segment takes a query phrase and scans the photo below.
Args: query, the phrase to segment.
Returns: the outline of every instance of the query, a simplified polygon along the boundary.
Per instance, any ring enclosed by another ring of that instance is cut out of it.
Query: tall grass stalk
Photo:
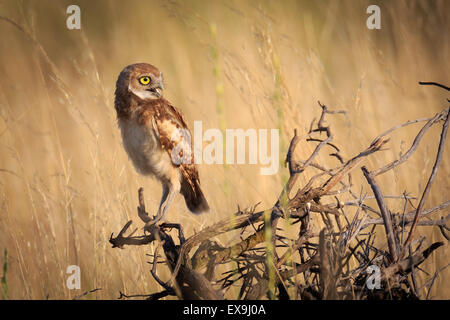
[[[210,23],[210,34],[212,39],[211,50],[211,56],[213,61],[214,67],[214,75],[216,82],[216,111],[218,116],[219,124],[219,128],[221,131],[223,136],[225,136],[226,132],[227,125],[224,102],[223,103],[224,89],[222,78],[222,73],[220,64],[219,49],[217,41],[217,27],[214,23]],[[228,166],[225,162],[223,165],[224,171],[224,179],[223,190],[226,196],[230,196],[231,192],[230,183],[228,177]],[[226,153],[226,141],[224,141],[223,146],[223,155],[227,154]]]

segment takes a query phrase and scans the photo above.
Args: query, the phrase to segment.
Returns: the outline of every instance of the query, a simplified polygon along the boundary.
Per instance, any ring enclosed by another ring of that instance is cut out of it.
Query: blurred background
[[[147,211],[157,211],[161,190],[159,183],[136,173],[122,146],[113,103],[116,77],[126,65],[139,62],[153,63],[163,72],[166,82],[165,98],[184,111],[191,127],[194,120],[203,120],[203,128],[281,129],[280,160],[284,160],[286,150],[294,129],[306,137],[311,121],[320,115],[319,100],[330,108],[346,110],[348,114],[327,117],[342,153],[349,158],[367,147],[375,136],[397,124],[417,118],[430,117],[447,106],[448,93],[440,88],[419,86],[417,81],[434,81],[449,85],[449,1],[331,1],[199,1],[52,1],[48,0],[32,1],[0,0],[0,263],[8,268],[1,285],[4,299],[69,299],[95,288],[102,289],[85,297],[92,299],[116,299],[120,291],[127,294],[151,293],[161,289],[151,276],[148,261],[154,248],[128,247],[124,250],[112,249],[108,241],[111,233],[117,233],[128,220],[133,219],[135,227],[143,227],[136,214],[138,187],[144,186]],[[166,219],[183,225],[187,236],[236,212],[238,206],[245,208],[260,202],[259,210],[273,205],[289,172],[281,166],[277,175],[260,176],[260,165],[200,165],[199,170],[203,188],[212,209],[208,215],[196,216],[189,214],[181,196],[177,198]],[[384,194],[401,194],[405,191],[420,197],[434,163],[441,127],[437,125],[428,132],[417,151],[407,163],[378,178]],[[364,164],[371,170],[395,159],[409,148],[421,124],[395,131],[386,151],[372,155]],[[441,166],[425,208],[447,201],[450,191],[448,142]],[[449,248],[436,250],[422,267],[429,275],[420,272],[419,282],[422,286],[435,272],[449,263]],[[431,298],[450,299],[449,273],[447,269],[440,272],[430,293]],[[66,7],[75,3],[81,7],[81,30],[68,30]],[[366,7],[375,3],[381,7],[381,30],[368,30]],[[70,264],[81,267],[81,290],[68,290],[66,269]],[[437,229],[421,226],[421,234],[427,237],[426,243],[445,240]],[[357,168],[353,175],[356,192],[371,192]],[[303,141],[299,144],[297,157],[305,158],[314,148]],[[400,212],[404,209],[401,200],[388,200],[391,211]],[[331,167],[338,164],[325,153],[317,160]],[[304,184],[313,173],[306,172],[297,183]],[[225,237],[218,241],[225,246],[237,238]],[[448,215],[448,208],[433,216]]]

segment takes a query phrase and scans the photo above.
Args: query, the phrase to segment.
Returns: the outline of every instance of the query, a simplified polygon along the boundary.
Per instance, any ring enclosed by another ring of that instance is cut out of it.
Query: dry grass
[[[449,23],[445,15],[450,9],[449,1],[399,1],[382,3],[382,30],[372,31],[365,27],[367,1],[259,1],[126,1],[78,1],[82,11],[82,31],[67,31],[65,9],[71,1],[22,1],[2,0],[0,4],[0,14],[18,23],[24,30],[0,19],[0,235],[0,251],[8,250],[7,288],[10,299],[66,299],[95,288],[103,288],[85,297],[102,299],[118,297],[119,292],[141,293],[158,291],[157,284],[150,275],[144,248],[113,250],[108,243],[108,237],[135,214],[138,186],[145,186],[147,208],[157,208],[161,188],[155,181],[137,176],[123,149],[113,106],[113,95],[116,77],[123,67],[134,62],[150,62],[163,70],[167,83],[166,97],[186,112],[189,122],[202,119],[204,128],[219,128],[224,121],[228,128],[281,128],[285,142],[292,133],[289,128],[298,127],[300,135],[306,133],[311,119],[317,115],[316,101],[320,100],[333,108],[349,110],[349,116],[334,121],[337,143],[345,145],[344,156],[363,149],[376,135],[394,125],[411,119],[432,116],[446,105],[446,91],[417,86],[419,80],[440,82],[448,85],[450,46],[448,39]],[[237,206],[246,207],[261,201],[263,207],[270,206],[277,198],[287,169],[274,176],[259,176],[259,166],[235,165],[226,167],[201,165],[200,176],[213,212],[200,217],[190,216],[180,196],[166,219],[191,226],[183,231],[188,235],[235,212]],[[429,174],[437,147],[438,128],[434,128],[407,165],[380,177],[379,181],[386,194],[400,194],[405,190],[416,196],[421,194]],[[378,167],[408,149],[417,126],[397,132],[388,149],[366,162],[367,167]],[[426,208],[448,200],[450,160],[448,147]],[[66,267],[77,263],[82,269],[82,289],[70,291],[66,287]],[[448,268],[435,281],[430,297],[449,299]],[[422,266],[430,273],[448,264],[448,247]],[[429,229],[429,241],[441,239],[439,232]],[[299,152],[310,153],[311,146],[299,144]],[[217,94],[218,80],[223,84],[223,94]],[[218,60],[211,56],[211,50],[218,50]],[[220,80],[214,70],[219,65],[221,69]],[[212,38],[211,25],[215,25],[217,31]],[[359,173],[354,183],[362,181]],[[426,276],[418,279],[424,284]]]

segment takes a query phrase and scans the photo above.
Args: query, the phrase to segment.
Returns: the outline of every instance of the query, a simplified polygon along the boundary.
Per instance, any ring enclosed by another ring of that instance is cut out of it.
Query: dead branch
[[[387,208],[384,198],[381,192],[380,188],[376,182],[373,174],[369,172],[365,166],[360,169],[362,169],[363,173],[372,189],[378,204],[382,216],[386,234],[389,249],[392,261],[397,261],[398,257],[398,251],[397,246],[394,235],[392,222],[390,213]]]
[[[436,175],[442,157],[444,145],[446,138],[448,129],[448,125],[450,118],[450,108],[447,109],[446,119],[442,129],[440,141],[436,158],[435,163],[433,167],[432,172],[428,180],[427,184],[423,193],[421,199],[417,208],[412,227],[411,228],[406,241],[405,240],[404,248],[411,242],[419,217],[420,213],[423,208],[425,202],[430,190],[432,184]]]
[[[426,82],[420,81],[419,84],[422,85],[432,85],[440,87],[448,91],[450,91],[450,88],[442,84],[440,84],[436,82]]]

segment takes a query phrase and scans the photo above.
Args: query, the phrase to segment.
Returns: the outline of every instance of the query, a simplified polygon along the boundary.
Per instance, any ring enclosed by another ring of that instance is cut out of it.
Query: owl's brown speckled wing
[[[190,195],[194,198],[202,196],[200,186],[198,171],[194,162],[194,158],[192,146],[192,136],[186,120],[180,110],[173,106],[166,99],[160,99],[152,103],[148,108],[144,108],[140,117],[140,122],[143,123],[151,119],[153,128],[160,142],[162,148],[168,153],[172,160],[172,164],[180,169],[182,175],[181,192],[185,197]],[[187,155],[182,153],[188,151]]]

